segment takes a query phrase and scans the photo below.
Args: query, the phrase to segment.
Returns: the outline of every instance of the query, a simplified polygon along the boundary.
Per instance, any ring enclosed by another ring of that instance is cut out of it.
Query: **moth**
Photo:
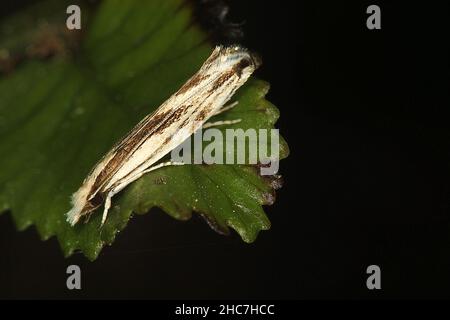
[[[235,123],[241,120],[222,121],[211,123],[205,123],[208,119],[235,106],[237,102],[230,105],[226,105],[237,89],[241,87],[255,70],[260,66],[261,62],[259,57],[245,48],[238,46],[217,46],[198,72],[191,77],[184,85],[157,109],[142,120],[99,161],[84,180],[80,188],[73,194],[71,199],[72,207],[67,213],[67,221],[73,226],[83,217],[87,218],[104,203],[103,214],[101,224],[105,223],[111,204],[111,199],[128,185],[147,173],[165,166],[184,164],[170,161],[157,164],[162,158],[179,145],[197,130],[203,127]]]

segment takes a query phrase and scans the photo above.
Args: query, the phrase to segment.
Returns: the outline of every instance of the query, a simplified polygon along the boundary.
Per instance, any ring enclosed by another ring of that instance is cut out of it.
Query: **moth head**
[[[240,77],[246,79],[262,64],[261,58],[257,54],[250,51],[249,50],[238,45],[235,45],[226,47],[222,46],[217,46],[213,54],[210,56],[211,62],[221,66],[221,68],[228,70],[232,70]]]

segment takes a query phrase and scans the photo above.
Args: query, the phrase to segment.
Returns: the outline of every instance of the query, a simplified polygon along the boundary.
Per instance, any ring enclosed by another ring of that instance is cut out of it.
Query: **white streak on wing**
[[[225,90],[216,90],[211,96],[206,98],[206,94],[213,84],[213,81],[203,88],[202,93],[197,95],[187,103],[194,105],[191,110],[164,129],[164,133],[153,135],[144,142],[141,147],[136,150],[132,156],[128,159],[126,164],[116,172],[104,189],[107,190],[112,187],[115,183],[135,170],[139,171],[144,170],[159,160],[179,145],[202,126],[215,112],[229,100],[232,89],[235,85],[224,85]],[[195,121],[196,116],[211,103],[213,107],[205,114],[205,118],[201,121]],[[188,119],[188,125],[186,130],[180,130],[180,124],[186,119]],[[228,82],[235,83],[242,80],[234,75]],[[164,144],[167,137],[173,137],[170,141]]]

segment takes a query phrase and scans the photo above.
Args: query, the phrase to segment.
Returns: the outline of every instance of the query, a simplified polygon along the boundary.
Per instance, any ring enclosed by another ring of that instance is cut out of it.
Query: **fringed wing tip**
[[[72,226],[73,226],[79,221],[81,214],[82,211],[86,202],[81,199],[80,198],[80,192],[78,191],[72,195],[71,200],[72,208],[66,214],[66,221]]]

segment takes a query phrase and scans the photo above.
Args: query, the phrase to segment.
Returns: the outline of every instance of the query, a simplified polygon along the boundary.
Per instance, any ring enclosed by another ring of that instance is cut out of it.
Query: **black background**
[[[16,232],[10,215],[0,215],[0,298],[191,298],[277,298],[293,299],[316,298],[365,298],[450,297],[450,135],[448,119],[449,61],[447,23],[450,12],[444,1],[411,2],[403,1],[286,1],[229,1],[231,21],[244,21],[245,38],[243,43],[261,54],[265,62],[257,76],[271,82],[272,88],[267,98],[282,111],[278,125],[291,150],[291,155],[280,164],[286,185],[278,193],[277,202],[266,210],[272,222],[272,230],[261,233],[254,244],[245,244],[235,234],[226,238],[216,234],[198,216],[187,222],[175,221],[157,209],[144,216],[136,216],[111,247],[105,248],[96,262],[89,262],[80,253],[64,260],[55,238],[42,243],[33,227],[25,232]],[[76,264],[82,268],[82,291],[66,290],[66,266]],[[382,273],[382,290],[369,291],[366,287],[366,267],[372,264],[380,265]],[[366,29],[366,7],[377,3],[382,9],[382,30]],[[2,8],[5,12],[18,7],[19,2]]]

